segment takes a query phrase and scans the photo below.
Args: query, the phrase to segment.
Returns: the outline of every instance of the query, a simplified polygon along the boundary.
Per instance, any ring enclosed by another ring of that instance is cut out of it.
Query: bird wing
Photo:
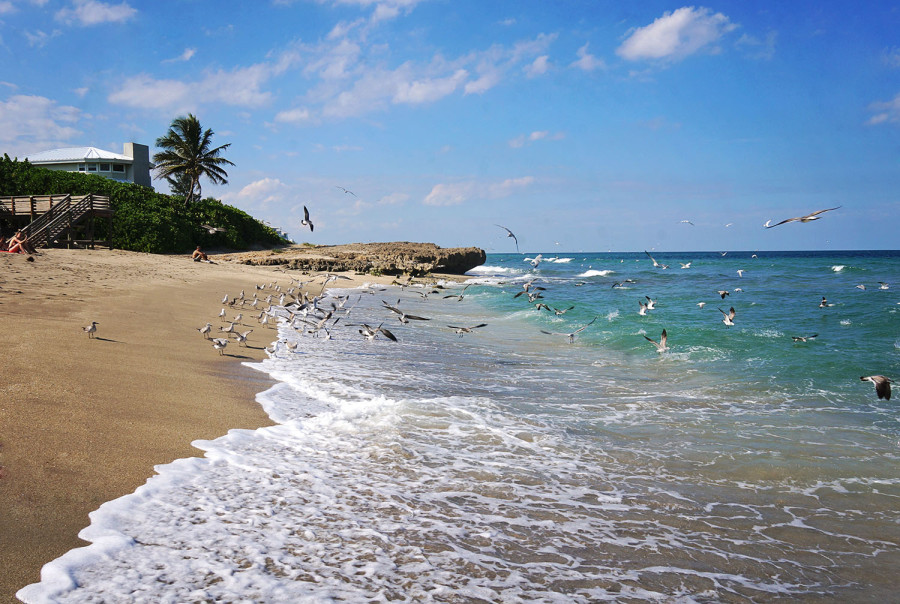
[[[382,327],[380,327],[376,330],[379,331],[384,335],[390,340],[396,342],[398,341],[396,337],[387,329]]]
[[[308,210],[306,206],[303,206],[304,214],[304,221],[309,221],[309,214]]]
[[[795,221],[800,219],[800,217],[796,217],[792,218],[786,219],[774,224],[769,224],[770,221],[766,221],[768,222],[764,225],[767,228],[771,228],[790,222]]]
[[[661,336],[660,343],[661,347],[665,348],[667,344],[667,333],[666,329],[663,329]]]
[[[843,206],[837,206],[837,207],[820,210],[811,213],[801,218],[809,218],[815,216],[816,216],[825,212],[835,210],[840,208]]]
[[[406,314],[405,316],[407,319],[425,321],[431,320],[430,318],[426,318],[419,316]]]

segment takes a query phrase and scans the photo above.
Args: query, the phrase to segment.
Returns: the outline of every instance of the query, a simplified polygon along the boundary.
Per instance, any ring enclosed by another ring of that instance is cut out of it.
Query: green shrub
[[[270,247],[289,243],[272,229],[241,210],[225,204],[213,198],[205,198],[185,208],[183,198],[158,193],[152,189],[131,183],[122,183],[96,175],[45,169],[33,166],[26,161],[20,162],[5,155],[0,161],[0,197],[19,195],[55,195],[68,193],[77,196],[91,193],[108,196],[114,212],[111,238],[114,248],[153,253],[186,253],[198,245],[205,248],[219,248],[245,250],[255,246]],[[97,238],[102,240],[108,237],[106,221],[97,222]],[[227,229],[224,233],[209,234],[200,224],[208,224]]]

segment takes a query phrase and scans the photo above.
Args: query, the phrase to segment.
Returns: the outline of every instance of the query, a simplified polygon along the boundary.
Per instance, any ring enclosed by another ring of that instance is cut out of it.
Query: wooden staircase
[[[35,247],[72,246],[84,245],[93,248],[95,244],[111,247],[111,241],[97,241],[94,236],[94,222],[98,217],[111,219],[114,214],[108,197],[91,194],[83,196],[72,196],[67,194],[62,196],[39,196],[0,198],[0,217],[7,217],[11,222],[27,216],[33,220],[21,229]]]

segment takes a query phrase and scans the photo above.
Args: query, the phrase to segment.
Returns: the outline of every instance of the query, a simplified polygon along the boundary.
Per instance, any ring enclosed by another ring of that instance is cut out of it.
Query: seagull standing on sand
[[[890,400],[891,396],[891,388],[890,384],[894,382],[888,377],[881,375],[873,375],[871,376],[864,376],[860,377],[860,381],[869,381],[873,383],[875,387],[876,393],[879,399],[883,399]]]
[[[727,326],[734,326],[734,320],[736,314],[735,310],[732,306],[728,313],[719,308],[718,310],[723,314],[723,323]]]
[[[233,334],[238,343],[246,346],[246,340],[248,336],[253,330],[252,329],[241,333],[235,333]]]
[[[797,217],[786,219],[774,224],[771,224],[771,220],[767,221],[764,225],[765,228],[772,228],[787,223],[797,221],[804,223],[820,219],[821,218],[820,214],[841,208],[843,206],[839,206],[835,207],[816,211],[804,216]]]
[[[228,340],[223,338],[216,338],[212,340],[214,349],[219,351],[219,354],[222,355],[224,354],[224,350],[228,344]]]
[[[82,328],[84,332],[88,333],[89,339],[94,337],[95,332],[96,334],[98,322],[92,321],[90,325],[83,327]]]
[[[666,329],[663,329],[659,342],[656,341],[645,335],[643,337],[650,342],[656,346],[658,352],[662,353],[668,350],[667,343],[667,333]]]
[[[507,231],[507,237],[509,237],[513,238],[516,246],[517,254],[519,251],[517,239],[514,233],[509,229],[508,228],[498,224],[494,225],[497,226]]]
[[[315,231],[314,230],[314,226],[310,219],[309,212],[306,206],[303,206],[304,216],[301,221],[301,225],[305,226],[309,226],[311,232]]]
[[[198,331],[203,335],[205,339],[209,339],[209,334],[211,330],[211,323],[206,323],[205,327],[198,328]]]

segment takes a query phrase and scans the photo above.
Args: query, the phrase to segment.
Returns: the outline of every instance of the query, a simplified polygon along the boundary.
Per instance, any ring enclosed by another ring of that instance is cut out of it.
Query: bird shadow
[[[107,342],[118,343],[124,343],[122,341],[101,337],[95,337],[91,339]]]
[[[222,356],[228,356],[233,358],[242,359],[252,359],[253,358],[245,355],[243,355],[226,353]]]

